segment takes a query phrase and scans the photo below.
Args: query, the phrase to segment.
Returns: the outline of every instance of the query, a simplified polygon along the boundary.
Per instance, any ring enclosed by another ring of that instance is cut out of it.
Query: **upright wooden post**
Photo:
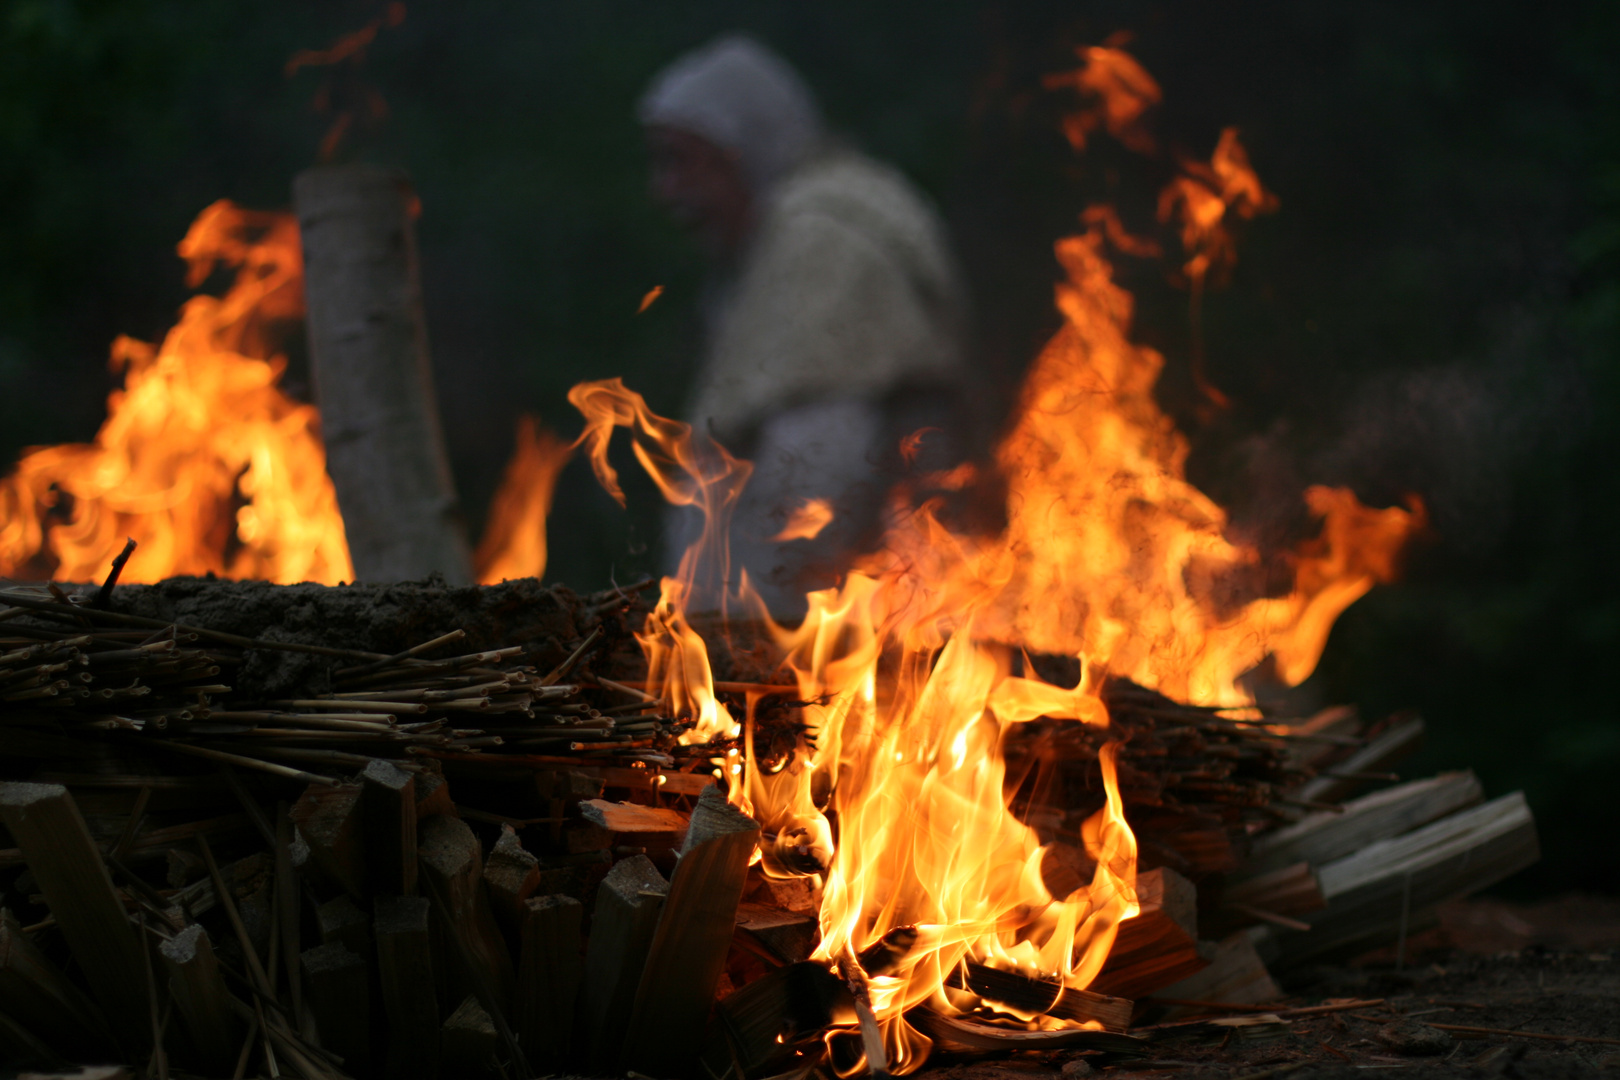
[[[152,1046],[145,969],[139,941],[75,801],[62,784],[0,782],[0,815],[31,869],[61,933],[126,1052],[145,1054]]]
[[[471,584],[471,560],[444,446],[431,371],[421,297],[413,219],[418,203],[405,176],[367,165],[315,167],[296,176],[293,187],[303,242],[310,351],[328,465],[341,509],[357,580],[372,582],[416,580],[438,571],[452,584]]]

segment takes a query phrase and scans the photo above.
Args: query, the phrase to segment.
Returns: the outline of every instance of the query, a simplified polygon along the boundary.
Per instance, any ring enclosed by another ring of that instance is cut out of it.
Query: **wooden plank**
[[[334,942],[305,950],[300,959],[306,983],[305,997],[315,1018],[321,1046],[343,1057],[343,1071],[354,1076],[365,1076],[370,1070],[370,983],[365,959],[340,943]]]
[[[581,1026],[590,1069],[600,1076],[615,1072],[623,1045],[621,1035],[627,1023],[669,884],[646,856],[636,856],[616,863],[598,886],[593,908],[580,1010]]]
[[[219,1076],[233,1069],[242,1036],[241,1024],[227,1004],[228,992],[206,930],[199,924],[192,924],[158,947],[169,981],[170,994],[202,1065]]]
[[[493,914],[510,941],[519,941],[527,918],[525,903],[536,891],[540,882],[539,861],[524,849],[514,829],[508,825],[503,825],[501,834],[485,862],[483,876]]]
[[[358,900],[366,896],[365,854],[360,805],[362,784],[351,782],[330,786],[310,784],[291,809],[290,817],[308,848],[309,860],[337,886]]]
[[[1403,836],[1378,841],[1349,856],[1321,867],[1318,873],[1328,908],[1304,919],[1312,926],[1307,932],[1273,931],[1283,965],[1292,965],[1312,958],[1370,948],[1395,941],[1404,925],[1409,932],[1417,926],[1417,918],[1437,904],[1487,887],[1534,863],[1540,857],[1535,821],[1522,793],[1517,792],[1436,821]]]
[[[1219,894],[1219,901],[1225,909],[1257,908],[1280,915],[1294,917],[1322,910],[1327,904],[1320,882],[1308,862],[1300,861],[1292,864],[1238,881],[1227,883]],[[1262,921],[1251,918],[1242,920],[1248,922]]]
[[[374,906],[374,930],[382,999],[388,1026],[386,1075],[404,1080],[430,1080],[438,1075],[440,1050],[439,1007],[436,996],[430,930],[430,901],[424,897],[379,897]]]
[[[543,1074],[561,1072],[570,1055],[576,1003],[580,988],[582,940],[581,931],[583,904],[569,896],[543,896],[526,899],[521,935],[522,949],[518,972],[516,1029],[532,1071]]]
[[[9,910],[0,908],[0,1011],[58,1051],[79,1054],[108,1053],[115,1044],[106,1020],[91,999],[58,968],[30,938]]]
[[[739,930],[747,933],[783,962],[790,964],[808,959],[819,937],[819,921],[813,913],[788,911],[762,904],[744,903],[739,906],[737,924]]]
[[[1197,928],[1197,899],[1195,887],[1172,869],[1160,868],[1137,875],[1137,890],[1140,914],[1122,922],[1104,967],[1088,989],[1108,996],[1138,999],[1205,968],[1207,962],[1198,951]]]
[[[480,977],[487,980],[499,1010],[510,1015],[515,979],[512,961],[492,914],[482,877],[482,853],[477,838],[461,819],[440,815],[422,822],[419,831],[420,872],[430,876],[439,888],[446,907],[445,930],[435,923],[435,937],[441,944],[435,955],[435,971],[439,979],[441,1001],[460,1001],[479,990],[475,984]],[[456,958],[460,954],[477,967],[477,972],[466,972]],[[456,944],[439,938],[444,933],[456,934]]]
[[[23,853],[61,933],[127,1054],[144,1056],[152,1045],[142,947],[119,899],[104,862],[71,795],[61,785],[0,782],[0,817]]]
[[[366,850],[366,870],[372,893],[381,896],[407,896],[415,892],[417,869],[417,820],[415,776],[386,761],[373,760],[362,773],[361,817]]]
[[[1415,718],[1393,726],[1345,760],[1332,766],[1332,772],[1348,774],[1383,772],[1416,752],[1424,741],[1425,729],[1422,718]],[[1364,785],[1365,781],[1322,774],[1300,787],[1297,798],[1309,802],[1334,802],[1342,799]]]
[[[1303,861],[1316,866],[1347,856],[1376,841],[1403,834],[1452,813],[1484,801],[1482,787],[1472,771],[1450,772],[1377,791],[1344,804],[1343,813],[1318,812],[1286,827],[1257,838],[1245,863],[1235,876],[1240,880]]]
[[[654,1076],[683,1075],[695,1060],[730,945],[750,859],[759,842],[759,823],[729,805],[718,787],[710,787],[699,797],[638,987],[626,1038],[629,1068]]]

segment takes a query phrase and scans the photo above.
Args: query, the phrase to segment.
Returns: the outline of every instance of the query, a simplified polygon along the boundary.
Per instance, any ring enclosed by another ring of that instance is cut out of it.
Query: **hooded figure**
[[[949,440],[962,432],[965,368],[962,347],[965,298],[943,226],[925,198],[899,173],[829,139],[811,92],[787,63],[750,37],[728,36],[679,59],[656,78],[638,107],[652,153],[652,194],[695,234],[714,264],[705,302],[706,346],[687,420],[756,467],[733,518],[732,556],[778,616],[803,612],[805,590],[833,584],[854,554],[878,540],[884,494],[900,475],[899,440],[923,427],[941,428],[922,442],[935,465],[954,455]],[[812,538],[775,540],[792,513],[814,498],[831,504],[833,520]],[[699,524],[687,520],[669,532],[675,558]]]

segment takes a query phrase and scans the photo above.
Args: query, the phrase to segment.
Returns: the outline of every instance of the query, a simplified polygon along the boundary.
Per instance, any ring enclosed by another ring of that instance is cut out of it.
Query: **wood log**
[[[1359,951],[1391,942],[1417,927],[1417,918],[1441,903],[1489,886],[1534,863],[1540,857],[1535,821],[1522,793],[1517,792],[1451,815],[1407,834],[1374,843],[1353,854],[1322,866],[1318,873],[1328,908],[1304,919],[1312,926],[1307,932],[1276,931],[1273,935],[1280,951],[1278,963],[1288,966],[1319,957]]]
[[[1137,876],[1137,891],[1140,910],[1137,916],[1123,921],[1102,971],[1088,989],[1108,996],[1138,999],[1203,969],[1208,963],[1198,951],[1196,890],[1193,885],[1174,871],[1162,867]]]
[[[233,1068],[242,1036],[241,1023],[227,1005],[228,992],[206,930],[200,924],[192,924],[158,947],[169,981],[169,991],[202,1066],[222,1076]]]
[[[532,1070],[545,1074],[561,1072],[571,1053],[576,1003],[579,996],[582,953],[581,923],[584,905],[569,896],[531,897],[524,902],[525,916],[521,932],[521,957],[518,970],[516,1030]]]
[[[722,790],[711,786],[699,797],[638,986],[626,1037],[629,1067],[652,1076],[682,1075],[695,1062],[730,944],[750,858],[759,843],[759,823],[729,805]]]
[[[321,1046],[342,1057],[344,1071],[353,1076],[365,1076],[370,1070],[370,980],[364,959],[341,943],[333,942],[306,950],[300,958],[305,980],[305,997],[315,1018]]]
[[[448,1075],[459,1077],[473,1077],[497,1074],[502,1051],[502,1040],[493,1020],[474,995],[468,995],[444,1022],[441,1029],[442,1051],[441,1059]]]
[[[1332,772],[1351,775],[1386,771],[1421,748],[1425,732],[1422,718],[1414,718],[1394,725],[1345,760],[1333,766]],[[1305,783],[1299,790],[1297,797],[1305,802],[1334,802],[1342,799],[1364,785],[1364,781],[1343,776],[1321,775]]]
[[[856,1020],[855,1003],[843,981],[819,964],[799,962],[784,966],[750,983],[718,1003],[700,1056],[701,1074],[716,1080],[742,1080],[787,1073],[803,1051],[810,1051],[828,1026],[853,1024]]]
[[[415,776],[386,761],[374,760],[362,772],[361,817],[366,850],[366,867],[372,892],[380,896],[407,896],[415,892],[417,869],[417,804]]]
[[[1254,931],[1237,931],[1217,943],[1201,942],[1201,950],[1209,964],[1202,971],[1160,989],[1154,996],[1166,999],[1244,1005],[1267,1003],[1280,999],[1282,995],[1255,946]],[[1195,1011],[1192,1007],[1175,1006],[1168,1015],[1170,1019]]]
[[[968,962],[965,979],[958,968],[948,980],[950,985],[968,989],[988,1001],[1011,1006],[1021,1011],[1040,1013],[1081,1023],[1096,1021],[1106,1030],[1119,1032],[1128,1029],[1133,1008],[1133,1001],[1088,990],[1067,989],[1055,981],[1031,979],[1017,973],[995,969]]]
[[[40,950],[8,909],[0,909],[0,1011],[59,1052],[105,1053],[111,1050],[114,1042],[106,1020],[94,1003]]]
[[[334,786],[310,785],[290,809],[290,818],[308,848],[309,860],[337,886],[358,900],[366,896],[365,846],[360,805],[363,785],[351,782]]]
[[[1346,803],[1342,813],[1318,812],[1288,826],[1257,838],[1245,863],[1234,877],[1242,880],[1302,861],[1318,866],[1349,855],[1376,841],[1399,835],[1482,801],[1484,791],[1471,771],[1449,773],[1380,790]]]
[[[1327,907],[1321,884],[1308,862],[1300,861],[1264,873],[1226,884],[1220,893],[1220,901],[1224,913],[1243,925],[1267,920],[1254,917],[1251,912],[1258,910],[1292,919]]]
[[[623,1047],[621,1036],[629,1017],[669,884],[646,856],[635,856],[616,863],[599,884],[594,901],[580,1008],[583,1032],[590,1069],[600,1076],[616,1070]]]
[[[485,978],[499,1009],[510,1015],[515,978],[511,958],[495,922],[482,879],[482,854],[477,838],[462,820],[440,815],[422,822],[419,831],[420,872],[430,876],[440,890],[446,907],[446,926],[435,923],[435,939],[439,941],[433,965],[439,978],[440,1000],[459,1002],[479,989],[474,983]],[[458,956],[475,966],[476,972],[464,971]],[[442,938],[447,932],[456,935],[455,943]]]
[[[62,785],[0,782],[0,817],[27,861],[57,925],[127,1055],[143,1055],[152,1047],[142,946],[129,922],[102,858],[70,793]]]
[[[430,1080],[438,1075],[440,1048],[439,1022],[441,1013],[436,997],[430,926],[430,901],[424,897],[379,897],[374,906],[375,937],[381,994],[389,1030],[386,1075],[404,1080]]]
[[[413,219],[414,194],[404,176],[366,165],[318,167],[299,174],[294,180],[294,199],[302,233],[311,361],[328,465],[343,517],[357,580],[383,583],[420,580],[437,571],[452,585],[472,584],[470,549],[461,523],[438,414],[421,299]]]
[[[485,862],[483,876],[492,909],[497,921],[511,942],[520,941],[528,913],[524,902],[535,894],[540,882],[539,860],[524,849],[514,829],[509,825],[503,825],[501,834]]]

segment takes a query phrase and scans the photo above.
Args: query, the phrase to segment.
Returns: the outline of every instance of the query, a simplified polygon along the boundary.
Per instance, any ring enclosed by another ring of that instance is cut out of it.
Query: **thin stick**
[[[243,923],[234,900],[225,882],[205,836],[200,834],[196,840],[214,885],[217,901],[225,911],[247,960],[250,975],[258,990],[273,1001],[275,997],[261,962]]]
[[[149,1017],[152,1029],[153,1043],[152,1057],[156,1064],[160,1080],[168,1080],[168,1060],[163,1046],[164,1030],[157,1003],[157,988],[151,960],[151,943],[143,939],[149,931],[144,914],[139,914],[139,926],[143,932],[141,946],[149,1006]]]
[[[1311,924],[1275,913],[1249,904],[1238,903],[1228,905],[1230,909],[1260,920],[1288,929],[1299,931],[1308,931],[1312,929]]]
[[[1527,1038],[1556,1041],[1609,1045],[1620,1045],[1620,1039],[1599,1037],[1559,1035],[1497,1028],[1430,1023],[1429,1026],[1442,1030],[1462,1033]]]
[[[407,659],[418,656],[439,646],[464,639],[467,635],[463,629],[457,629],[434,639],[411,647],[392,656],[359,667],[340,669],[333,674],[337,678],[351,678],[372,673]]]
[[[274,849],[276,836],[260,805],[252,797],[241,780],[229,766],[219,769],[227,784],[268,846]]]
[[[272,927],[272,932],[283,939],[281,953],[286,972],[292,1016],[299,1017],[302,1003],[299,973],[299,893],[291,858],[291,842],[292,828],[288,804],[282,800],[277,807],[275,842],[276,887],[279,899],[277,923]]]
[[[569,672],[585,653],[603,635],[603,629],[599,624],[585,639],[562,663],[541,679],[539,685],[544,686],[550,686],[558,682],[563,676]]]
[[[247,1062],[259,1030],[259,1020],[256,1015],[251,1018],[248,1028],[246,1037],[243,1042],[236,1066],[233,1072],[232,1080],[244,1080]]]
[[[98,609],[106,609],[110,600],[112,592],[125,565],[137,547],[137,542],[132,538],[127,538],[125,546],[121,552],[112,562],[109,574],[91,602],[92,607]]]
[[[204,747],[161,739],[144,740],[145,745],[162,747],[173,751],[255,769],[306,783],[317,783],[334,787],[339,783],[338,779],[319,775],[253,758]]]
[[[651,703],[656,702],[660,699],[639,689],[598,675],[596,681],[605,688],[618,691],[629,695],[642,703]]]

